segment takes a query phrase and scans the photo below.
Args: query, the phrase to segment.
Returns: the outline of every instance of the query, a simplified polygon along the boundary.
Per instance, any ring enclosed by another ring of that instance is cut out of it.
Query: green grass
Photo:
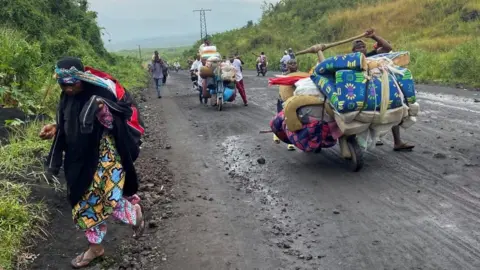
[[[42,175],[43,169],[43,163],[41,158],[47,154],[51,144],[51,140],[41,140],[38,135],[44,123],[40,122],[33,122],[28,124],[14,127],[11,127],[11,132],[9,138],[9,143],[4,145],[0,145],[0,152],[2,153],[2,157],[0,160],[0,175],[4,177],[12,177],[26,179],[32,179],[36,175]]]
[[[42,231],[41,226],[45,221],[44,215],[46,212],[45,206],[40,203],[32,203],[29,201],[30,197],[30,189],[25,185],[10,182],[0,179],[0,269],[9,270],[17,269],[18,264],[23,264],[22,259],[17,257],[24,252],[24,244],[30,241],[34,236],[38,237]],[[17,265],[13,265],[16,261]]]

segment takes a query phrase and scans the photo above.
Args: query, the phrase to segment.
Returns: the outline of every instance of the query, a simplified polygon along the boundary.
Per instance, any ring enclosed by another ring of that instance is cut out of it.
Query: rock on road
[[[274,114],[278,91],[276,87],[267,88],[267,79],[248,72],[244,77],[250,106],[244,107],[239,96],[234,104],[226,104],[222,113],[200,104],[186,73],[171,74],[164,91],[164,99],[155,99],[154,90],[150,90],[147,106],[162,109],[157,118],[164,120],[171,148],[167,153],[175,178],[177,189],[182,191],[184,198],[174,205],[178,217],[169,219],[164,225],[168,230],[159,231],[156,237],[164,239],[167,259],[155,269],[433,269],[480,269],[480,153],[477,149],[480,145],[480,107],[474,100],[476,93],[442,87],[418,86],[421,111],[417,124],[402,133],[404,139],[417,145],[413,152],[400,153],[394,152],[391,137],[381,146],[365,155],[365,168],[358,173],[352,173],[339,156],[338,147],[315,154],[287,151],[286,146],[273,144],[272,134],[259,134],[260,130],[269,129],[269,122]]]

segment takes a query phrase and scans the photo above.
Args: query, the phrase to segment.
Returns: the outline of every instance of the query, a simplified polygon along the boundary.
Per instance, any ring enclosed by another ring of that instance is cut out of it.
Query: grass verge
[[[11,131],[8,139],[8,143],[4,145],[0,145],[0,152],[2,153],[2,157],[0,160],[0,176],[27,179],[43,174],[43,165],[42,158],[47,152],[51,144],[51,141],[41,140],[38,136],[39,132],[44,124],[44,122],[38,121],[34,121],[29,123],[16,126],[10,126]]]
[[[24,252],[25,243],[29,242],[35,237],[40,237],[42,232],[41,225],[46,221],[44,216],[45,208],[42,203],[33,203],[29,202],[30,196],[30,188],[23,184],[14,183],[4,180],[0,180],[0,269],[9,270],[18,269],[33,257]]]

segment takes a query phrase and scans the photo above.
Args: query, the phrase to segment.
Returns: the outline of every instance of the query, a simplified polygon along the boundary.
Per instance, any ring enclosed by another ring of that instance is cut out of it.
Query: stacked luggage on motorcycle
[[[416,100],[415,86],[411,72],[405,66],[409,63],[408,52],[388,54],[367,58],[362,53],[355,53],[337,56],[326,59],[316,66],[311,76],[299,79],[293,84],[286,78],[280,78],[272,80],[273,84],[289,83],[288,86],[280,85],[284,88],[296,89],[293,96],[281,95],[284,102],[284,110],[275,117],[270,123],[272,131],[285,142],[293,143],[300,149],[306,151],[315,151],[315,147],[321,148],[333,146],[337,138],[342,136],[357,135],[360,141],[361,146],[373,148],[377,138],[386,134],[393,126],[398,125],[407,128],[414,124],[419,111],[419,106]]]
[[[217,93],[217,82],[220,81],[223,83],[223,100],[229,102],[233,102],[236,96],[235,77],[235,71],[233,66],[229,63],[221,63],[221,59],[219,55],[215,55],[208,58],[206,66],[201,67],[199,72],[201,77],[206,80],[207,89],[204,89],[203,96],[207,97],[211,97]]]

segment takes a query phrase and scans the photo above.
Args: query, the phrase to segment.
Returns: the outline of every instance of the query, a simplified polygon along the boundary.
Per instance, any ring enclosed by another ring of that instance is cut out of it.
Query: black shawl
[[[126,125],[126,120],[133,114],[130,105],[124,102],[116,102],[116,97],[108,90],[82,81],[83,91],[73,96],[69,96],[62,92],[57,113],[57,132],[47,160],[47,166],[53,174],[58,175],[59,170],[63,163],[68,190],[68,198],[72,207],[80,201],[92,182],[99,160],[99,143],[105,129],[96,118],[95,113],[98,107],[95,98],[101,98],[108,107],[113,116],[113,127],[110,131],[115,140],[115,144],[121,158],[123,167],[126,175],[123,193],[126,197],[136,193],[138,189],[138,181],[136,171],[133,163],[138,153],[132,153],[132,139]]]

